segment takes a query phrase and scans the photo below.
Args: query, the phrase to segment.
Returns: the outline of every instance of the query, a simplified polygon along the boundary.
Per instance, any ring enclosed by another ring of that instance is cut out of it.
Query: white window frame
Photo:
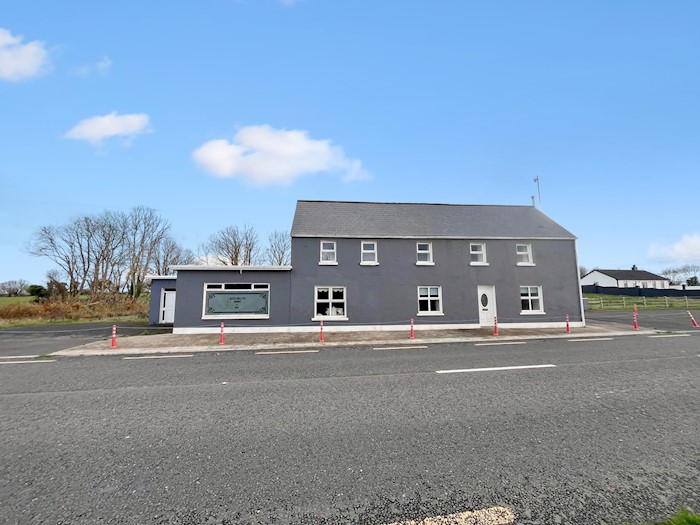
[[[271,290],[270,283],[252,283],[220,282],[216,283],[204,282],[203,287],[202,314],[201,319],[219,319],[223,320],[228,319],[236,320],[257,319],[269,319],[271,308]],[[244,313],[240,314],[233,313],[209,314],[206,313],[207,300],[206,295],[208,291],[213,291],[220,290],[221,292],[252,291],[259,290],[268,292],[268,299],[267,314]]]
[[[418,306],[417,316],[443,316],[443,309],[442,286],[429,285],[431,286],[417,286],[417,308]],[[429,310],[420,310],[421,293],[421,289],[426,289],[428,294],[427,298]],[[430,305],[432,300],[437,300],[438,302],[439,310],[431,310]],[[431,295],[431,289],[437,289],[437,295]]]
[[[421,266],[434,266],[433,253],[432,246],[432,242],[420,241],[416,243],[416,265]],[[428,261],[423,261],[419,260],[419,256],[423,254],[428,254]],[[422,245],[428,245],[428,250],[421,250],[418,248]]]
[[[336,241],[328,240],[320,240],[320,250],[319,265],[338,265],[337,256],[337,245]],[[324,253],[332,254],[333,258],[332,260],[324,260]],[[326,243],[334,245],[332,249],[324,249],[324,245]]]
[[[487,266],[489,265],[487,257],[486,246],[486,242],[469,242],[469,262],[470,266]],[[481,261],[472,261],[472,255],[480,255],[482,259]],[[473,247],[477,247],[481,247],[481,251],[475,251]]]
[[[360,265],[367,266],[375,266],[379,265],[378,256],[378,245],[377,241],[369,240],[361,240],[360,245],[361,249],[360,258]],[[365,261],[364,258],[365,254],[374,254],[374,261]],[[374,248],[373,250],[365,250],[365,244],[373,244]]]
[[[314,286],[314,307],[312,321],[348,321],[347,301],[347,287],[343,286],[325,285],[321,286]],[[334,289],[343,289],[343,315],[334,315],[332,309],[332,303],[340,301],[334,301],[332,295]],[[328,303],[328,308],[331,313],[328,315],[319,315],[317,312],[319,302],[318,295],[319,290],[322,290],[327,288],[328,292],[328,300],[323,300],[322,303]]]
[[[533,259],[532,248],[532,243],[517,243],[516,246],[516,266],[536,266]],[[520,261],[519,259],[522,255],[526,256],[526,261]],[[525,247],[526,251],[522,252],[519,248]]]
[[[519,288],[520,298],[519,296],[520,301],[521,315],[545,315],[542,288],[542,286],[536,285],[521,285]],[[533,300],[539,300],[539,310],[532,309],[532,304]],[[530,309],[523,309],[522,304],[522,300],[527,300],[530,306]],[[523,288],[527,288],[527,295],[523,295]],[[533,288],[537,291],[537,295],[532,295]]]

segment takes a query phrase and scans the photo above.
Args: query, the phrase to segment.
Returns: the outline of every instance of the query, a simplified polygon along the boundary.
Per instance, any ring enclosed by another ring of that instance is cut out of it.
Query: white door
[[[480,326],[494,326],[494,321],[497,314],[496,309],[496,305],[495,286],[489,285],[478,285],[478,296],[479,322]]]
[[[162,294],[161,305],[161,317],[160,324],[170,324],[174,322],[175,304],[176,296],[176,292],[173,290],[163,290]]]

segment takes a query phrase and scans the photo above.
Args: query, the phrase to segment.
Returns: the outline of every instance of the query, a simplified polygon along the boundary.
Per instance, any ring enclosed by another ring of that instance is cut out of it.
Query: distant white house
[[[631,270],[617,270],[597,269],[590,272],[581,278],[581,285],[595,285],[603,287],[632,288],[670,289],[670,282],[667,278],[642,270],[638,270],[634,265]]]

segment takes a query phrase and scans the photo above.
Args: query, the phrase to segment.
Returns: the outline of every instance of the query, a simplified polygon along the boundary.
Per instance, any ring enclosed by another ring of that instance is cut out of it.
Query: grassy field
[[[593,294],[584,293],[583,296],[589,300],[589,305],[591,310],[633,310],[635,304],[639,310],[652,309],[669,309],[692,310],[700,309],[700,297],[646,297],[615,295]]]
[[[32,302],[34,298],[33,296],[10,297],[0,296],[0,306],[11,304],[15,304],[19,303],[22,304]]]

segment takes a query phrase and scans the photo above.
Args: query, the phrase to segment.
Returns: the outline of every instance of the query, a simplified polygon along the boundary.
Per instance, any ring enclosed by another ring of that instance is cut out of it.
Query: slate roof
[[[402,237],[483,239],[492,238],[542,238],[575,239],[574,235],[532,206],[472,205],[362,202],[316,201],[300,200],[297,205],[291,232],[292,237],[325,237],[398,238]]]
[[[642,270],[613,270],[597,269],[588,273],[598,272],[618,280],[635,280],[639,281],[646,280],[669,280],[668,278]]]

